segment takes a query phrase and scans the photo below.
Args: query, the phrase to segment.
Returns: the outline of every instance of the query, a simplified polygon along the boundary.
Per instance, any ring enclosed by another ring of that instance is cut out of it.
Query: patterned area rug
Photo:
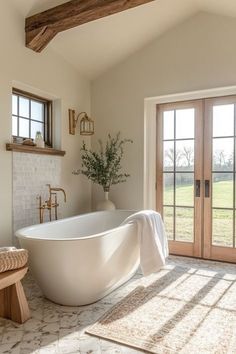
[[[159,272],[142,279],[137,280],[138,284],[126,297],[112,308],[96,323],[87,329],[87,333],[133,347],[150,353],[167,354],[180,353],[191,354],[195,353],[202,354],[213,353],[221,354],[236,353],[236,266],[217,262],[190,260],[183,262],[183,257],[178,260],[177,256]]]

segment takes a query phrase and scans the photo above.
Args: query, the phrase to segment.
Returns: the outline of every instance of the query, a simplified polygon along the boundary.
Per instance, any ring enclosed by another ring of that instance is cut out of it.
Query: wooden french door
[[[157,105],[157,209],[163,217],[169,242],[170,253],[175,254],[236,262],[236,198],[236,96],[227,97]]]
[[[201,256],[201,228],[203,212],[200,194],[203,171],[203,137],[202,132],[203,118],[203,103],[200,99],[199,101],[185,102],[160,105],[157,108],[157,209],[162,215],[164,220],[171,253],[199,257]]]
[[[235,215],[235,207],[236,209],[235,198],[236,189],[235,180],[236,168],[235,164],[236,160],[236,97],[233,96],[210,99],[205,100],[205,121],[204,144],[204,182],[205,186],[204,203],[204,245],[203,254],[204,258],[236,262]]]

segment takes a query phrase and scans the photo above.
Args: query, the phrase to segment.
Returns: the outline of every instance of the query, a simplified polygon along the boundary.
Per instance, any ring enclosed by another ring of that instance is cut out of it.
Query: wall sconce
[[[69,134],[75,135],[75,129],[79,119],[82,115],[82,117],[80,121],[80,135],[93,135],[94,133],[94,121],[90,118],[88,116],[86,112],[82,112],[77,115],[77,117],[75,117],[75,110],[69,109]]]

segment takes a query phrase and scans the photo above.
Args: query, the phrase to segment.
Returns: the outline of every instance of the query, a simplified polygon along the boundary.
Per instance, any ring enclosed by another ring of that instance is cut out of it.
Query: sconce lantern
[[[88,116],[86,112],[83,112],[79,113],[77,117],[75,119],[75,110],[69,109],[69,133],[73,135],[75,135],[75,129],[77,124],[80,117],[82,117],[80,121],[80,135],[87,135],[87,136],[95,134],[94,133],[94,121],[89,117]]]

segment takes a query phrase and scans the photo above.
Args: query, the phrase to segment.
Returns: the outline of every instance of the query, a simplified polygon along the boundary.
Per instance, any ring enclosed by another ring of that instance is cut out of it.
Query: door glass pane
[[[175,238],[177,241],[192,242],[194,241],[194,209],[192,208],[176,208],[176,236]]]
[[[213,137],[222,136],[233,136],[234,134],[234,104],[229,104],[225,105],[213,106]]]
[[[20,118],[19,121],[19,136],[27,138],[29,138],[29,120]]]
[[[194,138],[194,115],[195,111],[193,107],[189,109],[182,109],[176,110],[176,139],[193,138]]]
[[[163,115],[163,139],[165,140],[170,139],[174,139],[174,111],[165,111]]]
[[[233,245],[233,211],[229,210],[217,209],[213,209],[212,218],[213,216],[212,225],[212,244],[217,246],[232,247]]]
[[[12,97],[12,114],[17,115],[18,111],[17,113],[17,97],[18,96],[14,95]]]
[[[33,138],[34,140],[37,131],[40,131],[43,137],[44,135],[44,129],[43,129],[44,127],[42,123],[31,121],[31,138]]]
[[[19,115],[23,117],[29,118],[29,99],[27,99],[23,97],[19,97]]]
[[[194,140],[185,140],[181,141],[177,141],[176,144],[176,170],[179,171],[193,171],[194,169]]]
[[[164,207],[163,213],[164,213],[163,217],[164,221],[165,229],[167,237],[169,240],[173,240],[174,238],[173,234],[174,216],[174,208],[172,207]]]
[[[164,185],[164,205],[173,205],[174,203],[174,173],[165,173],[163,177]]]
[[[17,117],[13,116],[12,119],[12,135],[17,136]]]
[[[190,173],[176,173],[176,205],[181,206],[193,206],[194,204],[194,174]]]
[[[42,103],[35,101],[32,100],[31,103],[31,119],[37,120],[43,122],[44,116],[44,105]]]
[[[214,173],[212,177],[212,206],[214,207],[227,208],[233,208],[233,173]]]
[[[164,157],[163,155],[164,165],[164,170],[167,171],[173,171],[174,169],[175,154],[174,153],[174,142],[164,142],[163,147]]]
[[[232,138],[216,138],[214,139],[213,140],[213,170],[216,171],[233,171],[233,166],[234,146],[234,139]]]

